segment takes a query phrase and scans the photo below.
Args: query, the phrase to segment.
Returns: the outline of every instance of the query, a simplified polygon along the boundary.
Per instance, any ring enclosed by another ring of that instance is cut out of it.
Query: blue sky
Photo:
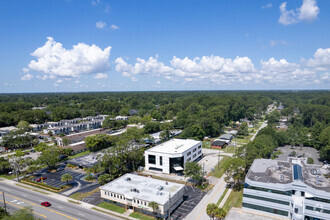
[[[281,0],[262,0],[258,1],[234,0],[227,1],[211,0],[197,1],[145,0],[0,0],[0,92],[44,92],[89,91],[129,91],[152,90],[229,90],[244,89],[248,90],[273,89],[330,89],[330,0],[294,0],[285,2]]]

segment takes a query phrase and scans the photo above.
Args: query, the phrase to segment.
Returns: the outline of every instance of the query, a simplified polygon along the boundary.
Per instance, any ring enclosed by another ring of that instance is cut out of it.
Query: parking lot
[[[202,199],[205,196],[206,192],[202,192],[200,189],[190,186],[185,186],[184,200],[182,204],[171,214],[171,217],[174,219],[182,219],[188,215]]]
[[[67,169],[58,172],[52,173],[46,173],[48,172],[40,173],[42,174],[37,176],[32,180],[36,180],[40,178],[41,177],[46,177],[47,179],[43,181],[46,184],[55,187],[59,188],[67,183],[61,181],[61,176],[64,174],[70,174],[73,178],[73,180],[68,182],[75,182],[75,180],[80,180],[84,178],[86,174],[81,172],[78,172],[68,168],[65,168]]]
[[[287,161],[288,155],[293,151],[295,151],[297,156],[299,157],[303,155],[304,153],[306,158],[311,158],[314,160],[314,164],[321,165],[323,164],[322,161],[319,161],[319,154],[317,150],[311,147],[302,147],[302,150],[300,147],[296,146],[292,148],[288,145],[285,146],[277,148],[277,150],[281,150],[282,152],[283,153],[278,156],[278,160]]]

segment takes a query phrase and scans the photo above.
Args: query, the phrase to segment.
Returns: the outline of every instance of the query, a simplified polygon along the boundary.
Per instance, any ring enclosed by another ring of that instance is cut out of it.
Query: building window
[[[280,215],[284,216],[288,216],[288,212],[282,210],[270,208],[269,207],[265,207],[257,205],[246,203],[243,202],[242,206],[246,208],[254,209],[257,210],[271,213]]]
[[[256,196],[247,194],[244,194],[243,197],[248,198],[256,199],[258,200],[262,200],[264,201],[276,203],[285,205],[289,205],[290,203],[286,201],[277,200],[263,197]]]
[[[196,157],[196,153],[195,155],[194,153],[193,158]]]
[[[200,151],[202,150],[198,151],[198,155],[199,154],[203,153]]]
[[[244,187],[245,188],[256,190],[261,191],[272,193],[274,193],[278,194],[291,196],[292,195],[292,191],[291,190],[289,191],[282,191],[269,189],[258,187],[251,186],[247,184],[245,184]]]
[[[295,208],[295,213],[298,213],[298,208]]]
[[[189,152],[188,151],[187,156],[191,155],[191,152]]]
[[[196,148],[192,150],[194,151],[192,152],[196,152],[197,148]]]
[[[198,145],[198,149],[201,149],[202,148],[201,144],[199,147]]]
[[[162,167],[163,163],[162,156],[158,157],[160,158],[160,164]]]
[[[192,157],[187,158],[187,162],[188,162],[192,159],[191,158]]]
[[[305,199],[317,201],[319,202],[330,203],[330,199],[326,199],[317,197],[310,197]]]
[[[137,202],[139,204],[140,204],[138,199]]]
[[[156,164],[156,159],[155,155],[148,155],[148,160],[149,164]]]

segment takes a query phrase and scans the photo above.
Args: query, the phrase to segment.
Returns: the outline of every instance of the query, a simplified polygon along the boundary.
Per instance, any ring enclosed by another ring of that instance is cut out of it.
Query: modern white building
[[[330,167],[327,165],[323,166],[317,165],[307,165],[303,159],[297,159],[289,158],[289,161],[281,161],[266,159],[255,159],[246,177],[243,195],[243,209],[251,209],[255,211],[266,213],[280,217],[297,220],[326,220],[330,219],[330,182],[329,178],[330,172]]]
[[[130,209],[160,218],[166,219],[169,214],[182,203],[184,192],[184,185],[181,184],[154,179],[147,177],[131,174],[126,174],[99,188],[100,189],[101,197],[106,201],[123,207],[126,209]],[[150,202],[156,202],[159,207],[155,210],[148,206]]]
[[[182,172],[184,169],[185,162],[194,161],[201,157],[202,157],[202,142],[190,139],[172,139],[168,141],[151,148],[145,151],[145,169],[147,170],[158,171],[169,174],[171,173]]]

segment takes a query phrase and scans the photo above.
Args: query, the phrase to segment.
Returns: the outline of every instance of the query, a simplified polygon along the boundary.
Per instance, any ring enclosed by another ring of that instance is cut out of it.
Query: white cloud
[[[283,45],[288,45],[288,43],[286,41],[282,40],[271,40],[270,42],[270,46]]]
[[[296,70],[299,66],[298,64],[294,63],[290,63],[286,60],[284,59],[276,60],[276,59],[272,57],[267,61],[261,61],[261,67],[262,65],[261,72],[264,73],[283,73],[292,72]]]
[[[21,81],[22,80],[28,81],[31,80],[33,77],[34,76],[29,73],[26,73],[25,75],[21,77]]]
[[[110,69],[110,65],[109,61],[111,46],[108,47],[103,50],[94,44],[90,46],[84,43],[78,43],[77,45],[73,45],[73,49],[67,49],[63,48],[62,44],[55,41],[52,37],[48,37],[46,42],[43,46],[36,49],[31,55],[37,59],[31,61],[28,66],[29,70],[37,72],[44,75],[38,75],[37,78],[40,79],[54,79],[58,77],[66,78],[79,77],[86,74],[92,74],[102,72]]]
[[[183,58],[179,58],[175,56],[169,61],[169,66],[158,60],[158,56],[150,58],[146,60],[137,58],[135,63],[131,64],[126,60],[120,57],[115,60],[115,67],[116,71],[121,72],[122,76],[131,78],[132,81],[136,81],[139,75],[156,76],[160,76],[175,83],[193,84],[200,85],[214,85],[218,86],[227,85],[248,85],[253,83],[253,85],[262,83],[273,88],[287,88],[288,85],[291,88],[298,86],[317,82],[326,85],[328,81],[328,74],[323,71],[330,71],[330,49],[324,49],[320,48],[315,53],[313,58],[308,60],[303,60],[300,62],[290,62],[285,59],[276,59],[272,57],[268,60],[260,60],[260,68],[256,69],[253,63],[249,57],[244,57],[226,58],[215,55],[198,57],[191,59],[187,57]]]
[[[284,2],[279,6],[281,14],[279,20],[277,21],[281,24],[286,25],[294,24],[304,20],[311,21],[317,18],[317,17],[319,13],[319,8],[316,4],[316,0],[303,0],[301,7],[294,10],[287,10],[287,2]]]
[[[96,79],[107,79],[108,77],[108,75],[103,73],[98,73],[93,77]]]
[[[314,59],[309,59],[307,63],[307,67],[308,66],[312,68],[315,68],[316,70],[321,71],[330,70],[330,48],[325,49],[321,48],[320,48],[315,52],[314,57]]]
[[[131,77],[132,75],[141,74],[165,74],[170,73],[173,69],[169,67],[164,65],[163,63],[158,61],[158,57],[156,55],[156,58],[151,57],[147,60],[141,59],[142,58],[137,58],[137,62],[133,65],[127,63],[124,59],[120,57],[115,60],[116,66],[115,68],[117,72],[122,72],[122,75],[126,77]]]
[[[113,24],[112,24],[110,28],[114,30],[121,29],[119,27]]]
[[[107,24],[106,23],[102,21],[98,21],[97,23],[96,21],[96,28],[100,29],[104,29],[105,28]]]
[[[99,0],[93,0],[92,3],[92,5],[96,6],[97,5],[101,3],[101,1]]]
[[[273,4],[272,6],[272,3],[268,3],[268,4],[262,6],[262,9],[271,8],[272,8]]]

